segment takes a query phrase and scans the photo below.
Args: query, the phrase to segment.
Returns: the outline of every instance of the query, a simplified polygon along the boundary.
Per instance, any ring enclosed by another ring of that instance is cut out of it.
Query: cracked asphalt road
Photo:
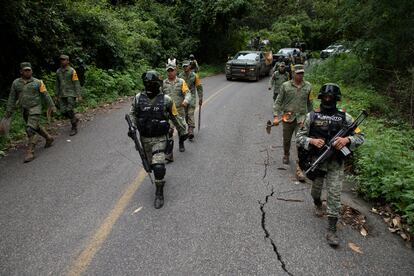
[[[175,162],[167,165],[165,206],[158,211],[153,208],[154,190],[147,177],[142,181],[137,175],[141,169],[132,143],[126,135],[127,127],[123,117],[130,105],[121,105],[110,111],[97,115],[93,121],[82,123],[79,135],[69,138],[67,129],[63,129],[54,147],[46,150],[40,147],[36,150],[37,158],[29,164],[21,164],[23,151],[12,152],[0,161],[0,275],[64,275],[68,273],[90,275],[413,275],[414,252],[404,247],[399,238],[389,233],[379,219],[365,212],[374,230],[366,239],[347,226],[339,231],[344,243],[336,250],[327,247],[324,237],[326,222],[313,216],[308,184],[298,184],[293,178],[293,166],[282,165],[281,128],[272,128],[271,136],[265,132],[265,122],[271,118],[272,102],[266,79],[259,82],[227,81],[223,75],[203,79],[207,103],[203,107],[202,126],[193,143],[186,143],[186,153],[180,153],[175,149]],[[364,254],[360,255],[347,248],[348,241],[359,245]],[[277,200],[277,196],[299,201],[294,202]],[[82,270],[72,269],[82,263]]]

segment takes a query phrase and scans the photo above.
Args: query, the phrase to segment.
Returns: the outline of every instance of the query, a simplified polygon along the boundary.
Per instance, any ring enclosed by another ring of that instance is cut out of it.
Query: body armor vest
[[[324,114],[319,111],[311,111],[311,120],[309,137],[316,138],[320,138],[325,140],[325,143],[327,143],[345,126],[346,120],[345,113],[340,111],[335,112],[333,115],[328,115]]]
[[[165,103],[164,99],[164,95],[165,94],[161,93],[156,96],[153,105],[147,95],[143,94],[140,95],[137,103],[135,112],[137,120],[137,127],[140,133],[144,137],[156,137],[160,136],[167,135],[169,130],[169,124],[167,119],[164,114]]]

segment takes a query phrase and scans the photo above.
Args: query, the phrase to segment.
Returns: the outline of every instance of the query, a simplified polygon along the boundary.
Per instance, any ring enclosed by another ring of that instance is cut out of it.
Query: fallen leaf
[[[408,237],[405,233],[401,232],[403,233],[400,233],[400,236],[405,240],[409,239],[408,238]]]
[[[373,213],[378,214],[378,210],[376,208],[372,208],[371,211]]]
[[[388,222],[389,224],[390,218],[384,218],[384,220],[387,224]]]
[[[352,250],[355,252],[360,253],[358,254],[363,254],[363,253],[360,248],[360,247],[355,244],[350,242],[349,244],[348,242],[348,245],[351,249]]]
[[[400,227],[401,221],[400,217],[397,217],[393,218],[392,222],[394,226],[399,227]]]
[[[389,231],[393,233],[397,231],[399,229],[388,227]]]
[[[366,237],[368,234],[367,230],[365,228],[361,228],[360,233],[362,236]]]
[[[70,143],[72,141],[68,139],[69,140],[65,140]]]

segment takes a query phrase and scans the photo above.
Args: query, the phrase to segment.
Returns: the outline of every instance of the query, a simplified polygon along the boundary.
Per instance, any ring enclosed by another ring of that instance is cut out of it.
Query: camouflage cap
[[[170,69],[176,70],[176,65],[174,64],[169,63],[171,64],[167,64],[166,69],[168,71]]]
[[[296,64],[298,65],[294,65],[293,71],[296,73],[303,73],[305,72],[304,67],[304,65],[300,64]]]
[[[184,67],[185,66],[189,66],[190,65],[190,61],[188,60],[184,60],[182,66]]]
[[[59,58],[60,59],[69,60],[69,56],[64,54],[61,54]]]
[[[20,64],[20,68],[23,70],[28,69],[32,69],[31,63],[27,62],[23,62]]]

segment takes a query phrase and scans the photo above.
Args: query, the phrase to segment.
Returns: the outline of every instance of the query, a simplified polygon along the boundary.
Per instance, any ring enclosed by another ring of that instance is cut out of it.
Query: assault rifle
[[[153,180],[151,175],[152,171],[151,167],[148,161],[147,157],[139,139],[138,140],[136,128],[133,125],[130,117],[127,113],[125,116],[125,120],[127,121],[129,129],[128,136],[134,141],[135,147],[135,148],[138,152],[142,161],[142,164],[144,169],[147,173],[152,183],[153,183]]]
[[[306,176],[310,179],[315,178],[311,175],[317,168],[317,167],[327,159],[332,156],[335,151],[334,144],[336,137],[346,137],[350,135],[364,120],[368,115],[368,114],[364,109],[352,124],[344,127],[326,144],[322,148],[323,151],[318,157],[310,166],[305,172]],[[345,146],[340,150],[344,157],[349,155],[352,152]]]

